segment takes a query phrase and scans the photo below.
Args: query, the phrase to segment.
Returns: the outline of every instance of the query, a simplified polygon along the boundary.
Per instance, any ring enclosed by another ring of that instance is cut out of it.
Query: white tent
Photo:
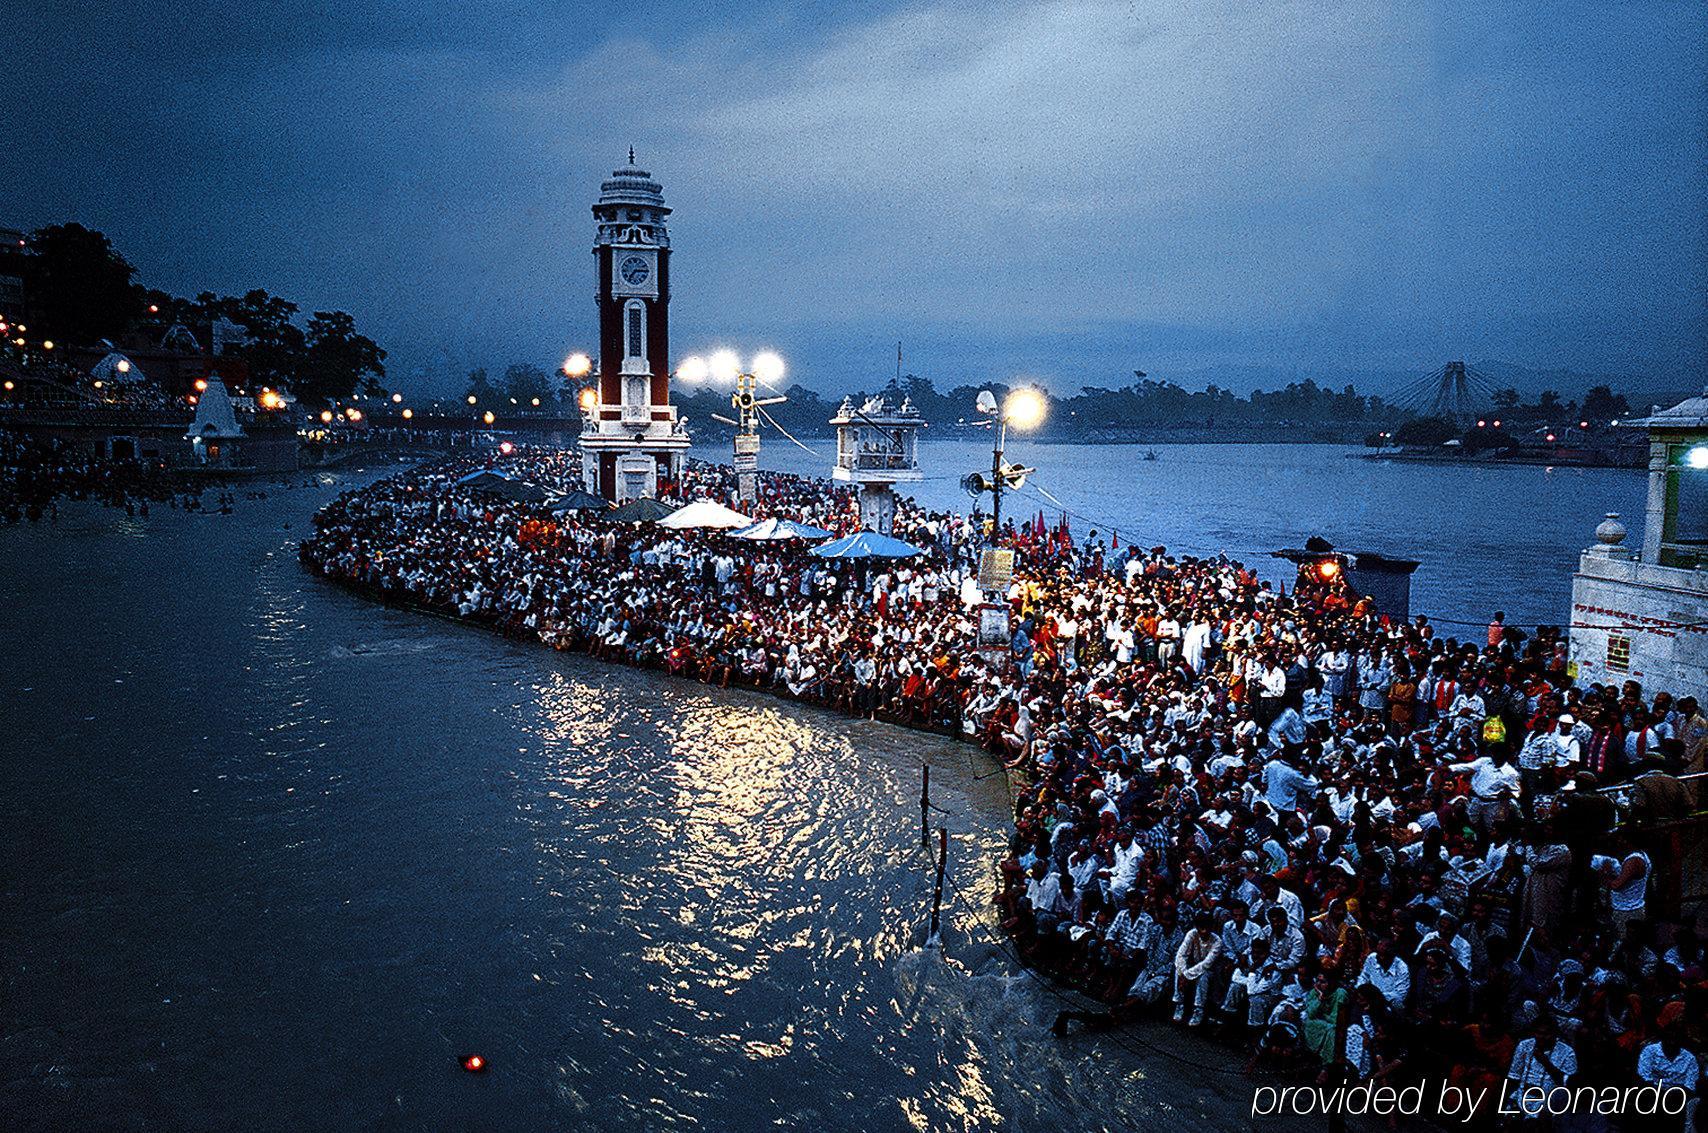
[[[753,524],[751,519],[719,503],[709,500],[700,500],[686,505],[658,521],[659,526],[672,529],[726,529],[747,528]]]
[[[144,381],[146,377],[141,369],[121,353],[115,350],[109,352],[90,369],[91,378],[113,384]]]

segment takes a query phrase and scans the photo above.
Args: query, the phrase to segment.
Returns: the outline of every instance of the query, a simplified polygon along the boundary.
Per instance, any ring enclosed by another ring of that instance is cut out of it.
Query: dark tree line
[[[155,339],[176,322],[191,328],[206,342],[216,320],[228,320],[242,331],[242,341],[231,344],[227,352],[244,360],[253,383],[287,387],[305,404],[318,405],[360,393],[373,397],[383,392],[385,350],[357,330],[353,317],[343,311],[315,311],[302,321],[299,305],[258,288],[236,297],[204,292],[191,299],[144,287],[136,279],[137,272],[104,234],[75,223],[47,226],[31,234],[20,262],[32,331],[71,346],[91,346],[103,340],[116,342],[135,330]]]

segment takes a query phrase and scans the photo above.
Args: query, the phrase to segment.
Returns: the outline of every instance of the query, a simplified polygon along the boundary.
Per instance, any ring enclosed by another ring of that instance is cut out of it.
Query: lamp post
[[[971,493],[990,491],[993,498],[993,519],[990,546],[994,548],[1000,537],[1002,493],[1007,489],[1019,489],[1032,469],[1007,463],[1004,458],[1007,428],[1012,425],[1018,429],[1029,430],[1042,423],[1047,407],[1043,395],[1035,389],[1022,388],[1012,391],[1000,406],[990,391],[981,391],[977,403],[978,411],[992,419],[994,427],[992,460],[989,477],[975,473],[963,482]]]
[[[734,419],[713,414],[714,419],[735,427],[732,462],[737,472],[739,496],[744,503],[753,504],[757,495],[757,459],[760,447],[759,428],[760,408],[786,401],[786,396],[759,397],[759,384],[774,388],[785,372],[784,361],[774,352],[762,352],[754,357],[749,366],[744,368],[736,352],[721,349],[705,360],[695,355],[682,359],[675,375],[690,384],[708,380],[720,385],[734,385],[730,403],[736,414]]]

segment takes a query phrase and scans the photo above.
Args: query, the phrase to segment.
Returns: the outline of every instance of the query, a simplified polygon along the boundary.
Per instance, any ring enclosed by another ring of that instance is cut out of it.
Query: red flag
[[[1119,548],[1119,534],[1117,530],[1112,533],[1111,549],[1114,550]]]

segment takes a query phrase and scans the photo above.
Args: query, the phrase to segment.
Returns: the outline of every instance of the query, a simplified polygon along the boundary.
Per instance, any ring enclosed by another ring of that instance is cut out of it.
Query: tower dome
[[[665,205],[661,184],[651,178],[650,173],[635,166],[632,147],[629,165],[614,170],[610,178],[602,182],[600,196],[591,208],[599,227],[598,240],[602,243],[669,245],[665,220],[672,210]]]

